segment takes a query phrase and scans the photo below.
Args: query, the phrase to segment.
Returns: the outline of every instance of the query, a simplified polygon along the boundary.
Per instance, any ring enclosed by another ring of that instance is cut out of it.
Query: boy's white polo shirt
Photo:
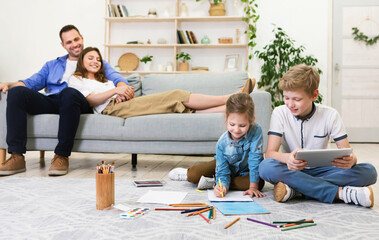
[[[308,149],[326,149],[330,136],[336,141],[338,141],[348,137],[341,118],[338,112],[334,109],[330,107],[313,103],[312,112],[304,118],[301,119],[291,113],[287,106],[283,105],[275,108],[272,114],[270,128],[268,135],[276,135],[282,137],[282,152],[291,152],[297,148]]]

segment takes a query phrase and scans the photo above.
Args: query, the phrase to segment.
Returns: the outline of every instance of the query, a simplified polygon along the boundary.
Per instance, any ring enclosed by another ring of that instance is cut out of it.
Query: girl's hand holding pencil
[[[217,184],[214,188],[214,193],[216,197],[224,197],[226,195],[226,191],[227,191],[225,186],[221,186],[221,189],[219,184]]]

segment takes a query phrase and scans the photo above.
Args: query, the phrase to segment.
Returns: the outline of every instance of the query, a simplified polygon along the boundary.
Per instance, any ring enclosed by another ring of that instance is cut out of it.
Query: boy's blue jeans
[[[338,187],[349,186],[357,186],[359,187],[371,185],[375,183],[377,179],[377,173],[375,167],[368,163],[361,163],[356,165],[350,169],[342,169],[335,167],[321,167],[309,169],[305,169],[298,171],[289,170],[287,165],[273,159],[266,159],[260,163],[259,172],[261,178],[273,184],[280,182],[282,182],[309,198],[317,199],[322,202],[331,203],[333,202],[338,191]]]

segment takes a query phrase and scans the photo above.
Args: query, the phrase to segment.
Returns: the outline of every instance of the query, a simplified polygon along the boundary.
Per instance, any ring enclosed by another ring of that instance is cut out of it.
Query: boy
[[[279,87],[283,92],[285,105],[275,108],[272,114],[266,154],[266,159],[260,163],[259,172],[261,178],[274,184],[274,197],[277,202],[286,202],[300,193],[308,198],[316,199],[322,202],[330,203],[339,199],[344,202],[373,208],[374,202],[373,192],[370,186],[376,182],[377,172],[373,165],[366,163],[357,164],[357,158],[353,153],[340,159],[334,159],[332,167],[323,167],[311,168],[307,167],[307,162],[295,159],[296,152],[302,149],[322,149],[327,148],[329,137],[333,138],[338,148],[350,148],[346,132],[340,116],[336,110],[326,106],[313,103],[317,98],[320,76],[315,68],[303,64],[292,67],[280,80]],[[281,145],[283,152],[278,152]]]

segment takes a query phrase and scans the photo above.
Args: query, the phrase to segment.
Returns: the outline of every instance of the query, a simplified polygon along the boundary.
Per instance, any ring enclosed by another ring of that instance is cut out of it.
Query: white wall
[[[0,38],[0,82],[13,81],[26,78],[39,70],[47,60],[53,59],[66,53],[60,44],[58,33],[61,27],[67,24],[75,24],[84,36],[84,42],[86,46],[96,46],[103,51],[104,35],[104,22],[105,2],[101,0],[15,0],[9,1],[1,0],[0,17],[2,34]],[[256,49],[260,50],[273,38],[272,31],[274,23],[283,28],[291,38],[295,39],[297,46],[301,44],[306,47],[306,54],[311,54],[319,60],[318,66],[324,73],[321,80],[320,91],[325,97],[327,93],[328,48],[329,0],[258,0],[258,11],[261,16],[258,22],[257,43]],[[250,64],[249,72],[259,79],[261,63],[255,58]],[[155,1],[159,4],[159,0]]]

